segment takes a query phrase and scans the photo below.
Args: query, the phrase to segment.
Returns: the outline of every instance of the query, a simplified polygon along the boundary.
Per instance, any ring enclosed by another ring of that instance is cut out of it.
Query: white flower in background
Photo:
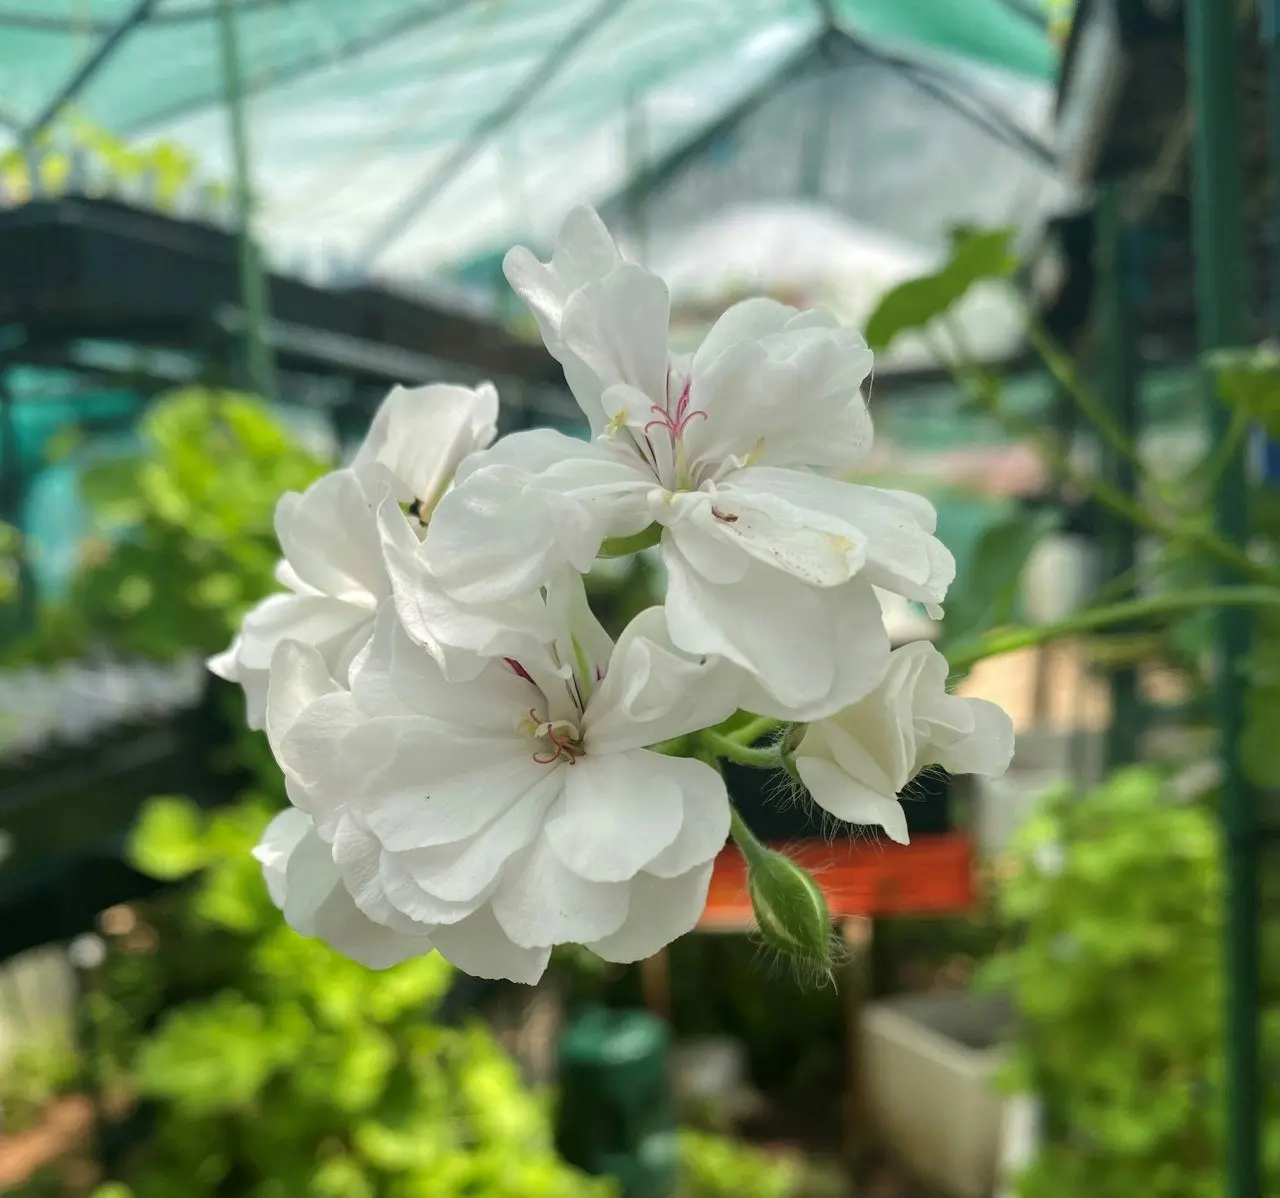
[[[855,824],[878,825],[896,842],[908,843],[907,821],[897,795],[925,767],[937,764],[953,774],[1003,775],[1015,749],[1013,729],[1007,713],[991,702],[954,696],[946,691],[948,665],[942,654],[927,642],[914,642],[892,652],[887,673],[867,697],[830,718],[809,724],[793,756],[796,770],[815,801],[838,818]]]
[[[605,538],[636,535],[654,521],[663,526],[661,550],[669,581],[665,611],[671,642],[689,654],[716,654],[746,671],[755,682],[743,703],[760,714],[807,720],[831,713],[865,695],[885,669],[889,646],[872,585],[935,606],[955,573],[952,556],[933,535],[937,515],[929,503],[915,495],[846,483],[818,472],[856,466],[871,446],[871,424],[860,390],[872,364],[864,339],[821,310],[802,312],[767,299],[748,300],[724,313],[692,359],[673,359],[668,352],[668,294],[660,278],[623,262],[596,214],[580,209],[565,222],[549,265],[518,248],[507,255],[508,278],[530,306],[596,436],[590,444],[547,430],[515,434],[466,462],[428,531],[421,555],[440,585],[459,601],[493,603],[526,593],[565,563],[585,573]]]
[[[379,613],[374,638],[352,671],[350,693],[328,676],[323,658],[310,646],[285,643],[273,664],[266,728],[295,802],[311,819],[357,909],[382,928],[419,936],[468,973],[531,982],[541,975],[553,945],[579,942],[609,961],[644,959],[695,926],[702,912],[713,863],[729,832],[729,803],[719,772],[699,760],[662,755],[646,747],[718,723],[736,708],[735,676],[720,663],[683,654],[669,642],[660,608],[633,619],[615,647],[591,615],[579,577],[563,577],[548,588],[545,607],[559,634],[551,644],[527,642],[519,657],[487,659],[466,681],[447,681],[434,658],[406,634],[390,605]]]
[[[232,645],[207,663],[215,674],[244,687],[249,727],[262,728],[270,663],[277,644],[287,639],[315,646],[333,676],[344,680],[357,653],[368,643],[378,606],[393,595],[374,508],[389,495],[382,525],[416,542],[413,526],[424,522],[461,462],[469,454],[491,442],[496,429],[497,394],[488,384],[474,390],[446,385],[393,390],[383,402],[350,468],[327,473],[301,494],[286,493],[276,506],[275,527],[283,556],[275,575],[285,592],[267,597],[248,613]],[[462,631],[483,640],[473,623]],[[412,518],[400,509],[401,502],[409,506]],[[441,599],[444,610],[457,607]]]

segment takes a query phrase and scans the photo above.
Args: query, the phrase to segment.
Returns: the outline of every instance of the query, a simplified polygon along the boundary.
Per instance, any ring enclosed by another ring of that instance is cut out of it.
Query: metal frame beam
[[[595,8],[553,48],[500,106],[478,123],[467,138],[442,164],[432,169],[376,227],[355,256],[354,267],[367,274],[378,256],[397,240],[410,222],[435,200],[469,163],[547,87],[556,79],[568,58],[593,36],[629,0],[606,0]]]
[[[119,47],[132,31],[150,18],[156,0],[137,0],[132,10],[106,33],[98,44],[37,116],[19,135],[19,142],[25,146],[30,146],[38,135],[53,121],[69,101],[73,99]]]
[[[765,84],[716,118],[701,130],[665,154],[655,163],[608,198],[600,207],[606,209],[620,202],[642,205],[649,194],[705,151],[718,139],[725,136],[738,124],[752,115],[807,66],[819,54],[821,37],[786,61]]]
[[[409,32],[418,30],[450,17],[479,2],[479,0],[455,0],[428,11],[416,12],[372,33],[351,38],[325,54],[314,56],[273,74],[263,75],[246,82],[245,95],[250,96],[294,82],[327,67],[357,58],[401,37]],[[220,96],[215,92],[205,96],[181,100],[166,108],[157,110],[142,120],[124,128],[124,132],[136,134],[220,102]],[[274,4],[279,0],[268,0]]]
[[[1225,1198],[1260,1198],[1263,1193],[1262,1098],[1260,1068],[1260,981],[1259,824],[1256,797],[1242,769],[1239,744],[1245,721],[1246,665],[1251,641],[1251,621],[1244,611],[1228,607],[1218,613],[1216,700],[1222,779],[1219,809],[1224,841],[1225,918],[1223,939],[1225,982],[1225,1068],[1219,1092],[1225,1115]],[[1199,342],[1202,352],[1243,347],[1247,340],[1239,63],[1237,5],[1220,0],[1186,0],[1185,11],[1190,100],[1193,116],[1192,163],[1195,288]],[[1249,536],[1248,478],[1239,448],[1222,472],[1215,505],[1217,531],[1226,541],[1243,549]],[[1227,444],[1232,415],[1206,378],[1205,395],[1212,445]],[[1223,582],[1237,581],[1232,570],[1224,573]]]
[[[51,16],[28,12],[15,12],[0,8],[0,28],[12,28],[61,34],[109,34],[119,25],[118,21],[95,19],[90,16]],[[212,3],[202,8],[187,8],[154,14],[150,19],[156,24],[177,25],[216,19],[216,3]],[[239,0],[238,7],[241,11],[281,7],[281,0]]]
[[[1054,151],[1009,120],[1006,114],[949,74],[908,58],[879,49],[841,30],[838,35],[856,52],[896,71],[919,91],[933,99],[993,139],[1020,153],[1029,160],[1047,168],[1055,168],[1058,160]]]

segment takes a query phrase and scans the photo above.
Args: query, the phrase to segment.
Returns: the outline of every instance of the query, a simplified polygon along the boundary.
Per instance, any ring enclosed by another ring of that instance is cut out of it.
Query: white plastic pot
[[[991,1198],[999,1177],[1005,1101],[995,1087],[995,1074],[1002,1057],[1001,1044],[1013,1020],[1007,1002],[959,991],[894,998],[865,1006],[860,1024],[862,1083],[868,1113],[881,1143],[915,1175],[953,1198]]]
[[[1055,623],[1068,618],[1084,608],[1099,586],[1102,571],[1101,556],[1096,544],[1088,538],[1072,534],[1053,534],[1042,539],[1028,558],[1022,581],[1023,601],[1028,619],[1034,624]]]

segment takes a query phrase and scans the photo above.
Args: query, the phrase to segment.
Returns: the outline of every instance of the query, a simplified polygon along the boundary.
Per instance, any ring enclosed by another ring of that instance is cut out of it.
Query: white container
[[[999,1176],[1005,1101],[995,1087],[995,1074],[1002,1057],[1001,1043],[1013,1020],[1005,1001],[958,992],[945,992],[896,998],[865,1006],[860,1029],[863,1091],[868,1113],[882,1144],[914,1174],[954,1198],[991,1198]]]
[[[1028,620],[1035,625],[1056,623],[1074,615],[1086,606],[1100,584],[1102,569],[1101,555],[1095,542],[1089,538],[1072,534],[1054,534],[1045,537],[1037,544],[1027,561],[1022,580],[1022,597]]]

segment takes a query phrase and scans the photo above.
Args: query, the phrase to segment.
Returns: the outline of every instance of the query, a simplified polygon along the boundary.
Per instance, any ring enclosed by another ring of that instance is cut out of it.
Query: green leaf
[[[189,799],[178,797],[157,797],[147,802],[133,831],[128,848],[129,862],[139,871],[153,878],[169,881],[188,876],[204,867],[210,860],[204,838],[204,821],[199,808]]]
[[[943,630],[945,643],[956,643],[1008,622],[1013,618],[1022,574],[1030,555],[1038,543],[1061,524],[1060,513],[1050,510],[1019,510],[989,526],[980,536],[961,586],[952,588],[948,593]]]
[[[1016,230],[1011,227],[986,231],[959,229],[953,233],[951,258],[939,271],[902,283],[885,294],[866,325],[865,336],[870,347],[878,352],[888,349],[900,334],[924,328],[962,299],[977,282],[1009,277],[1019,264],[1010,247]]]
[[[1280,435],[1280,354],[1272,347],[1266,345],[1249,349],[1216,351],[1206,356],[1205,365],[1213,377],[1221,400],[1242,415],[1259,422],[1273,435]]]

